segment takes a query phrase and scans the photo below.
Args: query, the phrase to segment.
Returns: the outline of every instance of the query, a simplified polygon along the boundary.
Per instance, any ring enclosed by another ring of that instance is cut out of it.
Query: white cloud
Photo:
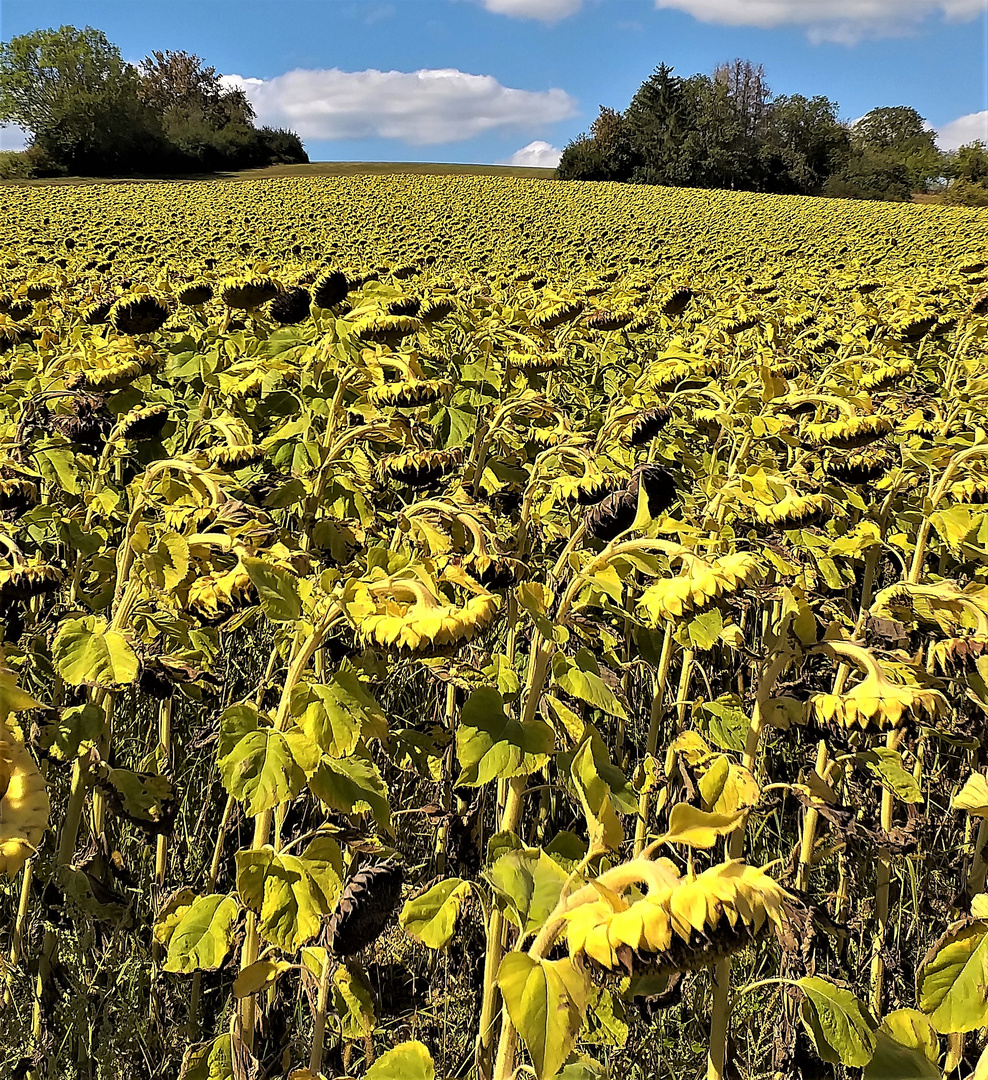
[[[468,74],[454,69],[427,69],[411,72],[368,70],[350,73],[336,69],[310,70],[299,69],[267,80],[230,75],[222,78],[223,85],[243,88],[263,124],[292,128],[305,140],[395,138],[413,146],[456,142],[499,129],[535,129],[576,115],[576,101],[563,90],[529,91],[502,86],[493,76]]]
[[[513,153],[506,164],[517,166],[555,168],[558,164],[562,153],[560,149],[543,140],[535,140]]]
[[[0,124],[0,151],[20,151],[25,149],[28,144],[29,133],[15,125]]]
[[[961,146],[980,140],[988,144],[988,109],[960,117],[946,124],[938,130],[937,143],[941,150],[954,150]]]
[[[553,23],[576,13],[582,7],[582,0],[483,0],[484,6],[490,12],[514,17],[535,19],[547,23]]]
[[[899,36],[908,33],[927,17],[938,14],[955,21],[971,20],[984,12],[984,0],[654,0],[656,7],[681,10],[704,22],[772,28],[788,25],[803,26],[813,40],[852,44],[864,37]]]

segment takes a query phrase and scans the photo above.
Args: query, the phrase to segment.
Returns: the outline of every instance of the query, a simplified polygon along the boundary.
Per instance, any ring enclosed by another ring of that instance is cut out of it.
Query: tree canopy
[[[980,169],[986,153],[967,146],[951,156],[936,147],[935,134],[916,110],[908,106],[878,107],[852,125],[840,121],[838,104],[824,96],[772,95],[762,66],[739,58],[717,66],[711,75],[677,76],[668,65],[660,64],[639,88],[623,113],[603,105],[589,130],[566,145],[557,171],[561,179],[610,180],[638,183],[899,200],[954,182],[984,187],[988,181]]]
[[[130,65],[100,29],[63,26],[58,29],[40,29],[0,43],[0,122],[16,124],[30,133],[31,150],[54,171],[100,174],[122,171],[153,172],[229,168],[308,160],[299,138],[291,132],[255,126],[256,114],[242,90],[224,87],[219,74],[201,58],[188,52],[155,51],[138,66]]]

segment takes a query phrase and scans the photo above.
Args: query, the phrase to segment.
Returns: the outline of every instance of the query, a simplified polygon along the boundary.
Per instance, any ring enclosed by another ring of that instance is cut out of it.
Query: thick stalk
[[[724,1080],[730,1008],[729,996],[732,956],[727,956],[716,964],[713,970],[713,996],[707,1076],[709,1080]],[[790,659],[788,654],[780,653],[764,668],[758,681],[753,710],[747,733],[743,761],[744,766],[757,779],[757,762],[763,725],[763,709],[772,689]],[[728,854],[731,859],[740,858],[743,852],[746,830],[743,824],[731,834],[728,843]]]
[[[314,1029],[310,1052],[308,1071],[315,1076],[321,1072],[324,1047],[324,1043],[331,978],[331,956],[327,949],[320,975],[316,1012],[314,1020]]]
[[[796,880],[797,889],[803,890],[807,889],[812,862],[812,858],[819,813],[814,807],[809,807],[806,811],[804,819],[799,864]],[[828,764],[828,749],[825,741],[821,740],[818,747],[818,753],[816,765],[816,773],[821,779],[826,780]]]
[[[891,874],[891,851],[885,846],[879,853],[876,871],[876,922],[874,952],[871,969],[872,995],[872,1005],[876,1015],[881,1015],[882,995],[885,969],[883,953],[887,930],[889,911],[889,897]],[[883,788],[880,817],[881,828],[886,835],[891,829],[893,812],[893,797],[889,788]],[[898,742],[900,733],[894,729],[887,736],[886,744],[889,749],[895,749]]]
[[[173,699],[169,697],[161,701],[159,707],[159,721],[157,755],[159,769],[163,768],[167,770],[170,759],[171,731]],[[154,881],[159,901],[163,895],[167,869],[168,837],[161,833],[156,839],[155,875]],[[150,998],[151,1017],[156,1027],[160,1017],[160,1000],[156,980],[161,961],[162,947],[157,941],[152,941],[152,982]]]
[[[667,624],[664,633],[650,711],[649,724],[646,737],[646,754],[655,756],[661,723],[666,684],[671,660],[673,641],[672,624]],[[639,800],[639,814],[636,823],[634,846],[634,854],[637,858],[644,848],[651,800],[650,792],[646,790],[641,793]]]
[[[24,866],[21,889],[9,956],[9,964],[6,974],[4,1000],[4,1007],[9,1008],[13,1002],[13,986],[16,969],[20,959],[30,899],[31,884],[33,876],[33,859],[29,859]]]

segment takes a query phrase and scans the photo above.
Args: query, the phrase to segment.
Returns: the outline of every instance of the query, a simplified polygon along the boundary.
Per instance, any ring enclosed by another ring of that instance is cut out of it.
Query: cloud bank
[[[532,91],[502,86],[493,76],[468,74],[455,69],[426,69],[410,72],[368,70],[351,73],[337,69],[309,70],[298,69],[268,80],[231,75],[222,77],[225,86],[243,88],[263,124],[293,129],[305,140],[362,139],[376,137],[394,139],[416,146],[452,143],[501,129],[537,129],[576,115],[576,101],[562,89]]]
[[[558,165],[562,151],[558,148],[543,140],[535,140],[515,152],[508,160],[507,164],[517,166],[554,168]]]
[[[958,118],[941,127],[937,134],[937,144],[941,150],[949,151],[978,140],[988,143],[988,110],[981,110]]]
[[[984,0],[654,0],[656,8],[683,11],[704,22],[767,28],[798,26],[805,28],[812,40],[852,44],[866,37],[900,36],[909,33],[929,16],[939,16],[955,21],[973,19],[984,12]]]

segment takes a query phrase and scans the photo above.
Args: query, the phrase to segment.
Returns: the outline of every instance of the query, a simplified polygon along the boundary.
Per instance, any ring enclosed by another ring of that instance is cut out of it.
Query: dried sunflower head
[[[453,471],[459,463],[461,456],[458,450],[412,450],[385,456],[380,463],[380,470],[382,481],[396,481],[418,488],[431,486]]]
[[[665,315],[673,317],[682,314],[694,298],[694,292],[686,286],[680,286],[673,289],[659,301],[660,310]]]
[[[268,309],[269,316],[276,322],[282,325],[295,325],[305,320],[310,314],[311,299],[308,290],[300,286],[296,286],[285,290],[271,300]]]
[[[892,427],[890,420],[885,416],[873,414],[842,417],[835,421],[808,425],[806,431],[807,442],[813,447],[823,447],[827,446],[842,449],[854,449],[866,445],[890,434]]]
[[[682,876],[669,859],[649,864],[643,859],[614,869],[629,872],[642,863],[636,875],[647,889],[586,888],[587,900],[574,906],[566,915],[568,949],[573,960],[583,960],[602,971],[621,975],[668,973],[700,969],[753,942],[771,924],[782,926],[785,891],[761,869],[733,860],[711,867],[698,875],[691,871]],[[602,875],[601,882],[614,875],[613,870]]]
[[[402,869],[397,863],[386,861],[362,869],[352,877],[343,890],[335,912],[330,916],[325,929],[326,947],[337,956],[349,956],[361,951],[380,937],[400,900],[403,877]]]
[[[110,321],[114,329],[123,334],[134,336],[153,333],[160,329],[167,320],[170,313],[167,303],[161,298],[149,293],[122,298],[113,304],[109,314]]]
[[[213,284],[205,280],[197,280],[183,285],[177,291],[176,298],[181,305],[195,307],[208,303],[214,296]]]
[[[367,399],[375,405],[409,409],[431,404],[437,401],[451,389],[451,384],[447,380],[409,378],[376,386],[368,390]]]
[[[264,452],[262,448],[254,444],[227,444],[218,446],[209,447],[206,451],[206,456],[209,462],[224,471],[230,472],[256,464],[264,459]]]
[[[417,578],[382,577],[371,580],[362,579],[351,583],[346,592],[344,608],[362,638],[379,646],[411,654],[454,649],[470,641],[492,622],[498,606],[497,598],[480,587],[462,603],[452,601]]]
[[[225,306],[231,309],[252,310],[275,298],[280,293],[280,286],[272,279],[262,274],[243,277],[230,276],[224,279],[220,286],[219,295]]]

